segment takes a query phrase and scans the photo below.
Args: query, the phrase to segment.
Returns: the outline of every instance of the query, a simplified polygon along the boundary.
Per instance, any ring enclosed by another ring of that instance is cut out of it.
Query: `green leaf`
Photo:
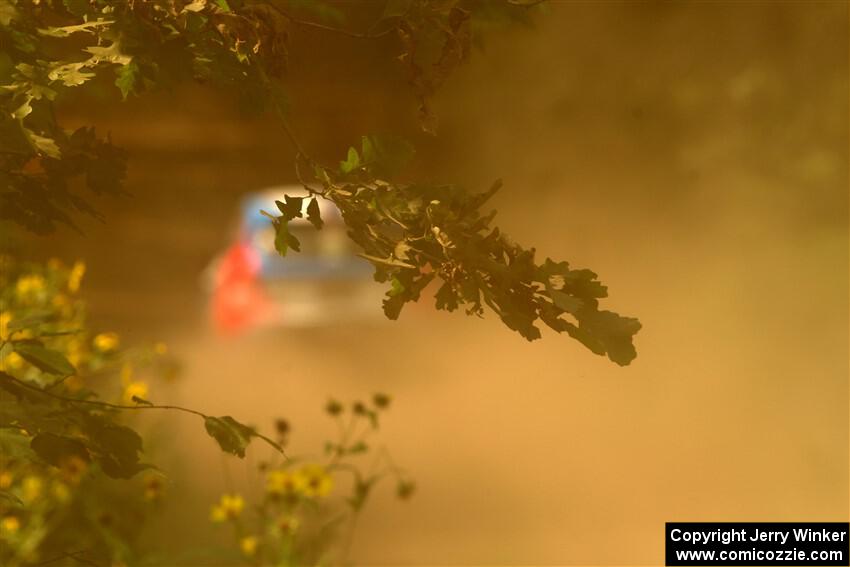
[[[132,58],[121,51],[121,47],[119,41],[114,41],[108,46],[91,46],[83,49],[93,55],[94,63],[106,62],[123,65],[127,65],[131,62]]]
[[[276,250],[281,256],[285,256],[290,248],[298,252],[300,251],[300,241],[288,230],[288,223],[284,220],[279,220],[275,222],[276,235],[274,244]]]
[[[559,308],[567,312],[575,314],[583,307],[584,302],[580,299],[558,290],[552,290],[549,292],[554,304]]]
[[[139,78],[140,70],[134,59],[126,65],[121,66],[116,69],[116,79],[115,84],[120,90],[122,94],[122,97],[125,101],[129,94],[134,93],[136,89],[136,85]]]
[[[278,208],[283,215],[284,219],[288,221],[297,218],[302,218],[303,214],[302,212],[303,208],[303,197],[292,197],[288,195],[284,195],[285,203],[277,200],[275,202]]]
[[[361,157],[363,164],[370,172],[379,177],[392,176],[399,172],[409,161],[415,153],[413,146],[402,138],[386,135],[371,135],[362,137]]]
[[[61,352],[47,348],[35,342],[13,342],[13,348],[20,356],[37,368],[45,372],[62,376],[69,376],[75,374],[76,370],[73,366]]]
[[[436,308],[440,310],[446,310],[450,312],[458,308],[459,305],[458,300],[458,296],[453,287],[446,281],[439,289],[435,295],[436,303]]]
[[[143,449],[143,442],[138,433],[129,427],[117,425],[103,418],[96,416],[87,416],[83,421],[83,429],[90,441],[90,449],[94,452],[98,462],[105,474],[112,478],[128,479],[141,471],[152,467],[139,462],[139,456]]]
[[[59,81],[65,86],[71,87],[81,85],[96,76],[94,72],[83,71],[90,66],[88,61],[83,62],[73,63],[58,66],[52,69],[48,74],[48,79],[52,81]]]
[[[184,6],[183,12],[198,12],[203,11],[207,4],[207,0],[193,0]]]
[[[409,260],[408,252],[413,248],[405,241],[401,239],[394,248],[393,254],[397,259],[402,260]]]
[[[104,20],[97,20],[77,25],[58,27],[52,27],[37,30],[40,35],[61,38],[67,37],[75,33],[81,32],[90,33],[94,33],[97,27],[108,26],[115,22]]]
[[[230,416],[216,417],[209,416],[204,419],[207,433],[216,440],[223,451],[244,458],[246,449],[250,442],[252,437],[256,435],[255,431],[251,428],[240,423]]]
[[[340,161],[340,169],[341,173],[345,174],[349,174],[360,166],[360,157],[356,149],[352,147],[349,147],[346,161]]]
[[[566,330],[574,338],[580,341],[597,354],[605,354],[612,361],[621,366],[628,365],[637,355],[633,342],[633,337],[641,328],[640,322],[634,318],[624,317],[614,312],[583,309],[578,315],[579,327],[569,325]]]
[[[287,253],[289,244],[288,245],[289,239],[288,223],[284,221],[282,222],[277,222],[275,227],[276,231],[275,239],[274,243],[275,249],[280,255],[285,257]]]
[[[24,133],[34,148],[41,153],[55,159],[61,159],[61,151],[56,143],[53,139],[36,134],[35,132],[27,128],[23,128]]]
[[[313,197],[309,203],[307,209],[307,219],[317,230],[322,228],[324,223],[321,217],[320,209],[317,197]]]
[[[62,465],[65,460],[71,457],[77,457],[82,459],[87,462],[91,460],[89,452],[85,444],[79,440],[72,438],[49,433],[40,433],[32,439],[30,446],[35,453],[45,461],[50,464],[58,467]]]
[[[33,109],[30,103],[32,99],[27,99],[11,113],[12,118],[16,120],[21,121],[25,118],[32,113]]]

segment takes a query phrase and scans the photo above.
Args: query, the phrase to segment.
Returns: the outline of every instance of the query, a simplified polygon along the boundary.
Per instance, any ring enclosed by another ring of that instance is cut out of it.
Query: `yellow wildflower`
[[[68,283],[68,288],[70,292],[75,293],[79,290],[80,284],[86,270],[86,266],[84,262],[78,261],[74,263],[74,264],[69,274]]]
[[[325,497],[330,493],[333,487],[333,479],[321,465],[306,465],[300,469],[300,473],[304,479],[304,486],[301,492],[308,497]]]
[[[0,474],[0,489],[8,489],[12,485],[14,478],[11,472],[7,471],[2,471]]]
[[[23,358],[15,352],[11,352],[6,356],[4,357],[2,367],[10,369],[19,369],[23,366],[24,362]]]
[[[221,523],[227,520],[227,514],[221,506],[217,505],[212,507],[210,515],[210,520],[214,523]]]
[[[43,277],[39,275],[27,275],[19,278],[16,284],[16,293],[21,300],[29,300],[34,298],[44,292],[45,288],[45,281]]]
[[[145,399],[147,398],[149,388],[147,383],[143,381],[131,381],[124,387],[123,396],[124,403],[132,403],[134,397]]]
[[[52,486],[52,492],[54,497],[58,502],[63,503],[67,502],[70,498],[71,494],[69,489],[67,485],[60,481],[55,481]]]
[[[167,345],[163,342],[158,342],[154,344],[153,349],[155,353],[160,356],[164,356],[168,353],[168,349]]]
[[[8,326],[12,319],[12,315],[11,312],[5,311],[0,314],[0,340],[7,340],[9,337]]]
[[[22,494],[21,499],[28,504],[39,498],[42,492],[43,482],[39,477],[33,476],[28,476],[23,479],[22,488]]]
[[[20,522],[17,517],[11,516],[5,516],[0,523],[0,528],[5,532],[12,533],[16,533],[20,528]]]
[[[119,347],[119,336],[115,333],[102,333],[95,336],[93,340],[93,345],[98,351],[106,353],[113,351]]]
[[[248,536],[240,539],[239,545],[242,552],[246,556],[250,557],[255,556],[259,542],[258,538],[254,536]]]
[[[284,470],[273,470],[267,475],[266,489],[269,494],[276,495],[285,495],[287,496],[302,492],[306,486],[306,478],[301,474],[297,472],[291,472]]]
[[[229,519],[234,519],[238,518],[244,508],[244,501],[242,497],[236,494],[232,495],[225,494],[221,496],[220,503],[213,507],[211,511],[211,520],[214,522],[222,522]]]

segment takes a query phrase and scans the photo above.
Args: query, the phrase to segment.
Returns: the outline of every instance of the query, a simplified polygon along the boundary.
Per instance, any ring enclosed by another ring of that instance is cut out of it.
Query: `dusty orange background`
[[[227,342],[209,331],[198,274],[226,243],[241,193],[292,180],[291,152],[281,134],[263,120],[240,118],[229,103],[196,89],[138,99],[95,116],[131,153],[130,200],[105,204],[108,225],[88,224],[85,239],[66,233],[45,244],[69,259],[83,256],[89,263],[89,292],[97,322],[133,338],[167,340],[186,368],[178,385],[153,386],[151,397],[234,415],[267,428],[279,414],[294,422],[296,450],[314,450],[333,429],[319,411],[328,395],[348,398],[386,389],[396,398],[383,438],[420,484],[415,500],[400,505],[384,492],[363,516],[353,553],[355,561],[374,564],[655,564],[662,562],[664,521],[848,520],[848,3],[625,3],[554,2],[532,28],[497,32],[447,84],[436,101],[442,130],[436,141],[416,132],[412,102],[399,69],[386,61],[388,47],[313,34],[294,34],[291,75],[295,126],[317,152],[336,156],[359,133],[391,129],[407,133],[421,149],[413,174],[441,181],[458,179],[481,189],[500,176],[507,186],[496,200],[501,226],[518,241],[537,245],[539,253],[595,269],[612,290],[608,307],[641,318],[637,361],[621,369],[557,335],[529,344],[489,317],[482,321],[415,306],[396,323],[380,320],[331,329],[258,333]],[[165,459],[176,448],[193,459],[171,465],[173,495],[185,490],[151,534],[172,534],[169,546],[196,545],[215,534],[206,523],[207,507],[226,483],[218,453],[195,422],[179,416],[149,421],[150,429],[178,428],[171,446],[150,447]],[[262,490],[242,462],[227,462],[231,482],[249,492]],[[83,103],[66,111],[72,121],[96,114]]]

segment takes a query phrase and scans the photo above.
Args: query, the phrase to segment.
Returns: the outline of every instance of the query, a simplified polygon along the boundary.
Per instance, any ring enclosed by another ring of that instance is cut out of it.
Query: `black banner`
[[[690,565],[751,565],[850,566],[850,553],[848,529],[850,523],[666,523],[665,564],[669,566]]]

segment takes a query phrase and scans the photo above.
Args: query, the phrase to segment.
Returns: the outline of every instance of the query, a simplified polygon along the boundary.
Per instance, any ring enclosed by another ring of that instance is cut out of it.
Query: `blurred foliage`
[[[190,79],[237,90],[252,108],[275,110],[297,151],[296,171],[311,194],[331,199],[342,211],[352,237],[376,267],[376,280],[392,283],[383,307],[388,317],[397,318],[404,303],[417,300],[427,284],[435,278],[443,282],[436,295],[437,308],[451,310],[465,305],[467,313],[481,315],[484,304],[495,311],[506,325],[531,341],[540,337],[538,320],[556,331],[568,333],[592,351],[625,366],[637,355],[631,340],[641,327],[639,321],[597,308],[608,291],[590,270],[574,270],[565,262],[534,262],[534,251],[513,243],[478,210],[495,190],[473,197],[450,185],[401,184],[390,181],[414,152],[409,144],[388,136],[364,136],[360,148],[351,148],[338,168],[321,165],[306,153],[286,121],[286,97],[281,81],[286,69],[290,29],[296,25],[373,41],[394,36],[395,57],[402,63],[419,102],[420,121],[425,132],[436,132],[436,120],[427,102],[456,67],[466,60],[482,29],[503,21],[527,21],[533,0],[387,0],[378,19],[365,31],[354,31],[346,27],[346,12],[322,2],[255,0],[138,0],[131,2],[99,0],[0,0],[0,42],[5,47],[0,67],[3,112],[2,121],[0,218],[10,218],[37,232],[51,231],[57,223],[73,224],[74,213],[97,214],[80,193],[83,185],[94,193],[120,193],[125,169],[123,153],[85,126],[69,134],[57,123],[53,103],[67,90],[88,84],[98,75],[111,74],[122,97]],[[301,199],[285,199],[274,222],[277,248],[282,255],[301,246],[288,229],[290,219],[302,216]],[[306,214],[315,227],[321,228],[318,205],[311,199]],[[241,436],[225,423],[209,422],[207,430]],[[314,177],[305,181],[298,168],[307,161]]]
[[[22,263],[5,256],[0,263],[0,436],[0,564],[17,565],[49,560],[106,558],[129,563],[138,557],[137,539],[144,520],[154,512],[164,486],[164,476],[141,460],[142,438],[120,418],[119,407],[149,393],[149,379],[171,380],[178,368],[162,342],[145,348],[123,348],[116,333],[91,333],[87,328],[85,306],[77,295],[86,266],[79,262],[69,268],[52,259],[46,266]],[[108,403],[93,388],[103,391]]]
[[[143,439],[126,418],[128,413],[160,409],[184,412],[203,419],[205,429],[224,452],[243,458],[252,440],[258,438],[274,448],[275,460],[262,466],[269,473],[269,498],[261,510],[264,530],[284,517],[292,519],[291,532],[273,532],[286,540],[272,544],[269,533],[257,530],[258,546],[245,555],[269,557],[270,564],[302,564],[307,557],[317,560],[338,541],[334,530],[342,520],[360,511],[373,484],[390,473],[398,479],[400,494],[413,486],[391,462],[385,450],[376,451],[373,465],[385,468],[361,472],[349,459],[369,453],[368,437],[378,428],[379,414],[389,406],[389,397],[378,393],[371,404],[354,403],[347,426],[342,424],[343,406],[331,405],[328,410],[340,423],[341,438],[326,445],[327,462],[320,464],[286,457],[283,447],[288,441],[289,425],[282,420],[277,423],[277,441],[228,416],[217,417],[184,407],[155,404],[149,400],[151,378],[168,381],[176,376],[177,364],[162,342],[145,348],[124,348],[117,333],[92,333],[87,326],[85,304],[77,296],[86,267],[80,262],[69,268],[55,259],[43,266],[1,257],[0,290],[0,564],[12,566],[58,561],[133,565],[149,559],[150,550],[141,548],[137,542],[145,520],[156,510],[168,478],[154,466],[142,461]],[[314,506],[316,500],[327,496],[333,485],[332,475],[348,472],[355,480],[345,513]],[[242,506],[235,497],[222,500],[212,519],[237,519]],[[333,521],[314,534],[308,526],[323,519],[328,511],[334,512]],[[274,486],[286,487],[290,477],[297,491],[278,495]],[[295,526],[303,522],[306,528],[296,532]],[[248,544],[241,540],[243,552]]]
[[[355,402],[346,407],[331,399],[325,409],[338,425],[338,439],[326,442],[323,459],[314,456],[292,457],[282,462],[278,459],[260,464],[258,469],[265,479],[265,490],[260,501],[247,503],[240,494],[225,493],[211,509],[210,520],[215,523],[230,524],[233,536],[230,556],[240,557],[245,564],[283,566],[345,564],[357,517],[378,484],[386,480],[394,480],[397,499],[406,500],[412,496],[416,486],[404,472],[396,466],[385,448],[374,448],[373,436],[378,430],[380,417],[389,407],[389,397],[376,393],[371,403]],[[289,442],[290,430],[288,422],[282,419],[277,421],[278,442],[284,446]]]

